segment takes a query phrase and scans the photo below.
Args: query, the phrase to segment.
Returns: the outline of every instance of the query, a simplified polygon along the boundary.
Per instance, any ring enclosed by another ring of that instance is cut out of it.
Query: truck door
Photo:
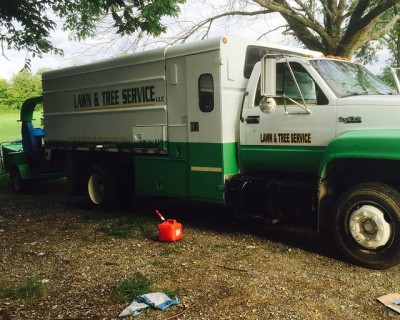
[[[277,91],[276,110],[267,112],[261,110],[259,105],[261,100],[260,91],[259,77],[251,78],[249,84],[259,88],[248,95],[246,101],[241,124],[241,157],[243,169],[260,170],[269,170],[317,173],[320,160],[324,150],[329,141],[335,136],[335,106],[331,104],[307,71],[300,63],[291,62],[292,71],[305,100],[308,111],[294,102],[303,103],[296,84],[286,63],[277,64],[277,75],[276,79]]]
[[[221,119],[220,95],[218,83],[220,83],[219,64],[216,62],[218,58],[218,51],[211,51],[186,57],[187,98],[188,118],[189,182],[190,194],[191,198],[204,199],[211,201],[223,201],[223,155]]]

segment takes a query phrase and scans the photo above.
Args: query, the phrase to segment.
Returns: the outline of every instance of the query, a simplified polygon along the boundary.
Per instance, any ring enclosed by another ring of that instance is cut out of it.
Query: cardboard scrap
[[[400,294],[396,293],[392,293],[390,294],[384,295],[376,299],[379,301],[389,308],[397,312],[398,313],[400,313]]]

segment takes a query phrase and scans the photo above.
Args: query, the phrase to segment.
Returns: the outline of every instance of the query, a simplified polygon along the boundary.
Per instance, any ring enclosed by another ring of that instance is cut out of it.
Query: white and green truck
[[[248,216],[272,223],[291,223],[315,227],[317,231],[330,233],[349,260],[365,267],[380,269],[392,266],[400,261],[400,95],[382,82],[362,66],[337,57],[324,57],[321,53],[231,37],[223,37],[127,55],[105,61],[43,73],[44,146],[47,159],[64,167],[72,190],[76,194],[86,194],[94,206],[112,208],[124,197],[136,194],[169,196],[231,205],[238,215]]]

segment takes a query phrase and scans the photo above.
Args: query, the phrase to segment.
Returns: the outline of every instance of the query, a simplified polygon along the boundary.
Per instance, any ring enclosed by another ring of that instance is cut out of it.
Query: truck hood
[[[375,129],[379,130],[384,129],[400,129],[400,95],[367,95],[365,96],[355,96],[338,99],[336,110],[337,121],[336,130],[336,135],[346,131],[355,130],[364,130]]]
[[[362,107],[371,106],[377,107],[386,106],[400,106],[400,95],[359,95],[357,96],[351,96],[342,98],[338,98],[337,102],[337,106],[364,106]]]

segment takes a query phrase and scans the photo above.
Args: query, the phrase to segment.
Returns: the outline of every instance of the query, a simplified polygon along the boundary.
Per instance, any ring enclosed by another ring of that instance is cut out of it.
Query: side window
[[[306,104],[311,105],[319,105],[328,104],[327,99],[312,78],[300,63],[290,63],[295,78],[302,94],[300,93],[286,64],[287,63],[281,63],[277,65],[277,76],[276,81],[277,95],[288,97],[299,103],[302,103],[301,94],[303,95]],[[284,104],[283,99],[277,99],[277,104]],[[289,100],[285,102],[289,105],[292,104]]]
[[[291,105],[294,103],[286,98],[290,98],[301,104],[302,102],[301,95],[286,64],[287,63],[278,63],[276,71],[277,72],[276,79],[276,91],[277,97],[275,98],[277,105]],[[329,103],[326,97],[302,65],[298,63],[290,63],[291,67],[302,94],[307,105],[324,105]],[[258,85],[255,100],[255,106],[259,105],[261,99],[260,90],[260,82]]]
[[[246,52],[245,64],[244,69],[244,77],[248,79],[249,79],[253,70],[255,64],[260,61],[263,56],[269,52],[270,52],[270,50],[264,47],[252,46],[248,46]]]
[[[208,74],[203,74],[199,76],[198,83],[198,87],[199,93],[198,91],[199,99],[199,107],[202,112],[211,112],[214,108],[214,90],[213,79],[212,75],[207,73]]]
[[[254,46],[248,46],[246,50],[246,55],[244,69],[244,74],[243,74],[246,79],[249,79],[256,63],[261,61],[260,60],[267,54],[280,55],[285,54],[289,54],[289,56],[291,52],[283,49],[273,49],[264,47]]]

